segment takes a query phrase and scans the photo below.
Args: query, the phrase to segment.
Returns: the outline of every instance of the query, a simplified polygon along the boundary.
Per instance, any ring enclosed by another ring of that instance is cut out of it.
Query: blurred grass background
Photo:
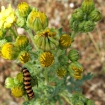
[[[77,35],[74,42],[73,42],[72,46],[80,51],[81,58],[80,61],[84,68],[84,74],[88,73],[89,72],[93,73],[95,75],[93,79],[90,81],[86,81],[83,87],[83,94],[88,98],[95,100],[95,105],[105,105],[105,62],[105,1],[103,0],[94,0],[95,4],[96,7],[101,11],[103,16],[101,20],[97,25],[93,31],[87,35],[86,33],[80,34]],[[81,4],[83,0],[24,0],[24,1],[28,3],[32,6],[39,8],[39,10],[45,12],[49,19],[49,27],[57,27],[55,28],[63,27],[63,31],[69,32],[70,30],[69,24],[69,20],[74,9],[79,7]],[[17,99],[11,96],[10,90],[6,89],[4,85],[5,79],[6,77],[11,76],[15,76],[20,69],[18,65],[16,65],[15,61],[10,61],[0,58],[0,105],[21,105],[23,101],[23,98],[21,98]],[[17,7],[18,3],[23,2],[23,0],[6,0],[0,0],[0,8],[2,5],[6,6],[10,3],[15,8]],[[67,104],[65,103],[65,105],[69,105]]]

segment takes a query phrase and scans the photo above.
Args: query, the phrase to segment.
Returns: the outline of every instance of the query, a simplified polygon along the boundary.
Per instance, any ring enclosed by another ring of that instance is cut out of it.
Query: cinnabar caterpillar
[[[25,89],[27,94],[30,100],[31,99],[34,97],[34,93],[32,89],[31,82],[31,78],[30,73],[27,68],[22,68],[23,75],[24,89]]]

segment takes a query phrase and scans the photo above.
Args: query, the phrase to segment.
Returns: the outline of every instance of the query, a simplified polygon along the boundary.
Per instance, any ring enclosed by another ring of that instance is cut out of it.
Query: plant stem
[[[45,68],[44,70],[45,76],[45,85],[49,84],[48,83],[48,69]],[[46,70],[45,71],[45,69],[46,69]]]
[[[27,32],[29,35],[31,40],[34,47],[35,49],[36,47],[36,46],[34,42],[34,38],[31,30],[29,30],[31,29],[27,30]]]
[[[67,102],[71,105],[69,98],[62,93],[58,94],[66,100],[66,102]]]
[[[13,34],[15,39],[17,38],[17,34],[15,32],[11,27],[10,30]]]
[[[74,41],[74,38],[77,34],[78,33],[73,31],[71,34],[71,37]]]
[[[88,33],[89,37],[91,40],[96,50],[98,55],[101,57],[99,48],[98,47],[91,33]]]

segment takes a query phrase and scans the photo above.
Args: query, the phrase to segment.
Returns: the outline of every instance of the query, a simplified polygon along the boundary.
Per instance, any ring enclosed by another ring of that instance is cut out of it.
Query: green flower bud
[[[29,16],[28,15],[30,12],[30,6],[25,2],[23,2],[17,5],[19,6],[16,8],[18,8],[17,11],[18,11],[20,16],[23,17]]]
[[[76,101],[74,105],[85,105],[83,102],[78,100],[79,101]]]
[[[79,23],[78,30],[81,32],[85,32],[84,27],[84,26],[86,22],[87,21],[82,21]]]
[[[36,46],[40,49],[44,50],[45,51],[49,51],[54,49],[59,45],[59,41],[60,37],[57,30],[56,30],[52,28],[48,28],[46,29],[41,31],[37,33],[37,36],[36,34],[34,38]]]
[[[65,76],[67,72],[66,68],[62,67],[59,67],[56,71],[57,75],[62,78],[65,77]]]
[[[83,10],[80,8],[76,8],[78,9],[75,9],[72,15],[74,19],[79,20],[83,20],[84,16]]]
[[[79,94],[79,100],[80,100],[85,103],[87,102],[87,98],[81,94],[80,96]]]
[[[81,79],[82,77],[83,68],[81,64],[79,62],[75,61],[76,62],[71,62],[68,67],[68,70],[70,74],[70,76],[76,79]]]
[[[8,88],[13,88],[15,84],[14,81],[14,79],[10,77],[7,77],[5,81],[5,87]]]
[[[48,19],[46,15],[45,14],[35,10],[32,10],[28,16],[27,20],[26,24],[27,22],[27,27],[28,27],[34,30],[35,31],[39,31],[46,28],[48,25]]]
[[[85,103],[80,99],[81,96],[84,96],[81,93],[77,92],[73,94],[71,98],[71,105],[82,105],[82,103]],[[81,103],[81,104],[80,104]],[[84,105],[84,104],[83,104]]]
[[[22,17],[19,17],[16,21],[17,26],[21,27],[25,27],[26,23],[26,19]]]
[[[79,21],[75,20],[72,16],[70,19],[70,26],[72,30],[73,31],[77,32],[78,31]]]
[[[95,9],[89,14],[89,18],[93,21],[97,22],[98,21],[102,18],[102,15],[100,11],[96,9]]]
[[[27,48],[26,47],[29,43],[29,42],[28,38],[24,35],[19,35],[16,39],[16,46],[23,50],[23,49]]]
[[[90,21],[86,21],[84,25],[84,28],[85,32],[92,32],[90,31],[94,30],[95,24],[94,22],[89,20]]]
[[[58,57],[58,61],[59,61],[61,65],[64,65],[68,63],[68,59],[67,56],[61,55]]]
[[[19,73],[18,73],[14,79],[15,84],[23,83],[23,73],[21,72]]]
[[[94,11],[95,6],[94,2],[92,1],[94,0],[84,0],[81,7],[84,12],[85,13],[89,14],[93,9]]]
[[[86,102],[86,105],[95,105],[94,101],[90,99]]]
[[[68,54],[68,58],[72,61],[77,61],[79,58],[79,54],[78,50],[74,49],[70,50]]]

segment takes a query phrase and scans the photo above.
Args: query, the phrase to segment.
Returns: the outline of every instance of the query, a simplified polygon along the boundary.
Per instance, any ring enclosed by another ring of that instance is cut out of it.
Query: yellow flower
[[[2,46],[1,53],[1,54],[4,59],[6,59],[10,60],[14,58],[13,53],[14,55],[14,50],[13,49],[14,45],[11,43],[6,43]]]
[[[29,41],[27,37],[23,35],[19,36],[18,36],[16,40],[16,45],[21,48],[22,47],[26,47],[28,45]]]
[[[13,87],[11,91],[13,96],[17,98],[20,97],[22,97],[24,92],[21,87],[14,87],[14,89]]]
[[[28,15],[27,22],[27,26],[35,31],[40,31],[41,29],[45,29],[48,25],[48,21],[47,16],[43,13],[42,13],[37,10],[32,10],[30,14]]]
[[[23,64],[29,61],[30,59],[30,54],[28,52],[22,51],[19,55],[19,59],[22,64],[23,62]]]
[[[60,46],[66,48],[70,46],[72,42],[72,37],[71,39],[70,35],[65,34],[61,36],[60,41]]]
[[[21,2],[23,3],[18,4],[18,9],[20,16],[24,17],[28,15],[30,10],[30,6],[25,2]]]
[[[62,78],[66,75],[67,71],[66,70],[62,68],[58,68],[56,72],[58,76]]]
[[[52,65],[54,61],[54,55],[52,53],[48,52],[45,52],[41,54],[40,58],[40,62],[43,67],[48,67]]]
[[[10,3],[7,9],[4,8],[6,7],[2,6],[0,14],[0,28],[10,28],[13,23],[14,23],[16,19],[14,9],[11,7]]]

